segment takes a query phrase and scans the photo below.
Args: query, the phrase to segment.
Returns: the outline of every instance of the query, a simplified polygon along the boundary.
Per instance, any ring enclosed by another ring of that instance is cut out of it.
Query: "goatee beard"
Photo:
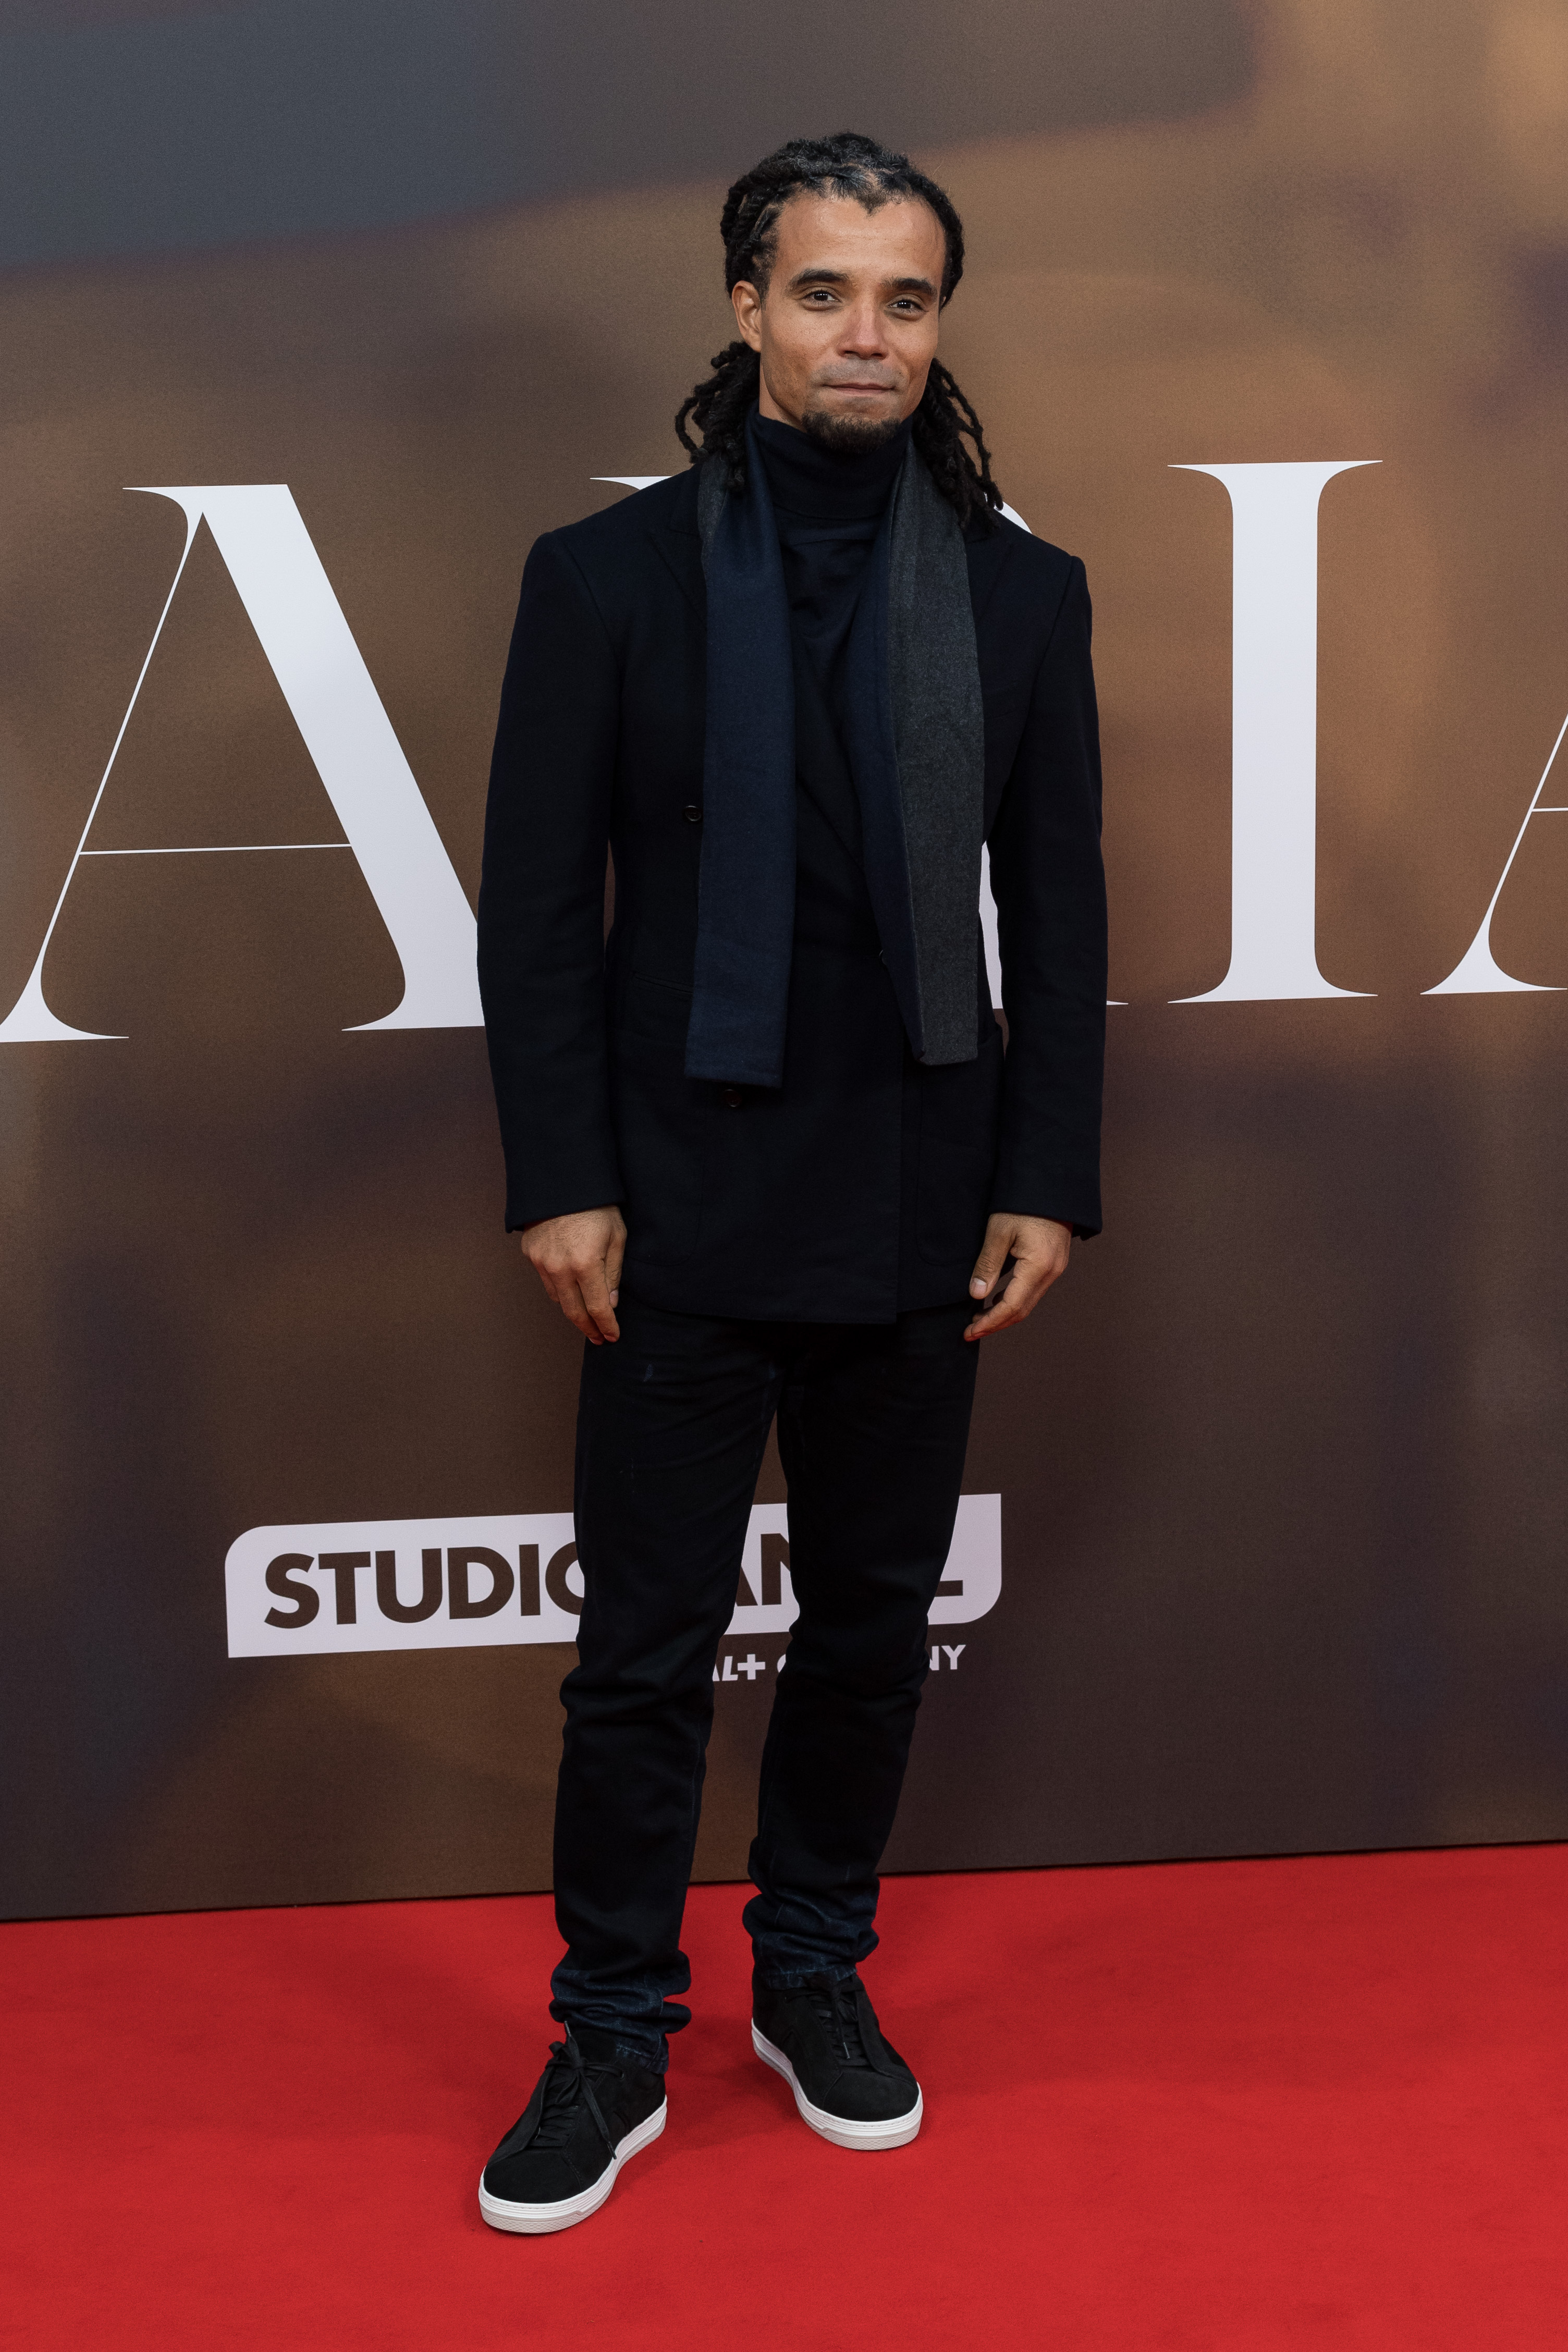
[[[876,419],[837,415],[824,410],[806,409],[802,417],[803,430],[818,446],[832,453],[847,457],[864,456],[888,445],[901,428],[902,419]]]

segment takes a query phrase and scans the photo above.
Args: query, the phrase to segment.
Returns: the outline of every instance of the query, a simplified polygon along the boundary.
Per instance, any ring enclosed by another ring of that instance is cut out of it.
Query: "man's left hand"
[[[976,1340],[1025,1319],[1068,1265],[1072,1229],[1053,1220],[998,1212],[990,1216],[983,1246],[969,1287],[973,1299],[991,1301],[964,1329],[965,1340]],[[997,1288],[1004,1266],[1009,1257],[1015,1261],[1004,1286]]]

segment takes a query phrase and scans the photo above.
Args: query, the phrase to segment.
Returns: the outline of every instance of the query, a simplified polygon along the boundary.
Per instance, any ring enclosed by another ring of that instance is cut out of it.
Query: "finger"
[[[1007,1257],[1010,1236],[1006,1229],[994,1230],[989,1229],[975,1264],[970,1284],[970,1295],[977,1298],[985,1297],[993,1293]]]
[[[555,1299],[563,1313],[591,1344],[597,1346],[604,1343],[596,1325],[589,1314],[576,1282],[570,1275],[564,1273],[556,1276]]]
[[[590,1267],[578,1270],[577,1286],[584,1306],[599,1336],[610,1341],[618,1340],[619,1331],[605,1273],[605,1265],[602,1262]]]
[[[557,1305],[561,1304],[557,1292],[555,1276],[546,1265],[528,1257],[526,1261],[531,1266],[545,1293],[552,1302]]]
[[[965,1328],[964,1339],[981,1339],[1026,1318],[1050,1284],[1043,1270],[1029,1268],[1023,1261],[1016,1265],[1005,1286],[984,1313],[981,1314]]]
[[[569,1319],[582,1327],[579,1319],[584,1310],[570,1272],[561,1266],[552,1266],[536,1264],[534,1269],[548,1298]]]
[[[605,1265],[605,1277],[612,1307],[618,1306],[619,1287],[626,1244],[625,1231],[623,1227],[612,1240],[607,1250]]]
[[[978,1341],[1005,1328],[1020,1319],[1019,1314],[1004,1301],[999,1301],[966,1327],[963,1336],[966,1340]]]

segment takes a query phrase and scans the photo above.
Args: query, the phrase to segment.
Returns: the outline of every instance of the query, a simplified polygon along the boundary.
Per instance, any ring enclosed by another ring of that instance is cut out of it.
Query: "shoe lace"
[[[858,1978],[848,1978],[807,1987],[814,2012],[849,2066],[861,2071],[877,2071],[875,2062],[866,2046],[860,2021]]]
[[[570,2036],[564,2041],[551,2043],[552,2057],[544,2074],[542,2107],[531,2139],[534,2150],[557,2149],[568,2141],[581,2105],[586,2108],[611,2154],[616,2145],[595,2095],[583,2052]]]

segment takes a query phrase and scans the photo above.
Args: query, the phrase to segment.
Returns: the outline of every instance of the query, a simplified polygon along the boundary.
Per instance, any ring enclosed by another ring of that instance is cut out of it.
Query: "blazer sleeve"
[[[1029,711],[989,842],[1008,1032],[999,1157],[993,1194],[994,1210],[1053,1218],[1086,1236],[1100,1231],[1100,1155],[1107,971],[1107,918],[1100,842],[1101,782],[1097,710],[1090,652],[1091,610],[1083,563],[1075,560],[1034,685]]]
[[[557,536],[545,535],[529,554],[504,680],[489,789],[478,925],[479,978],[506,1167],[506,1226],[511,1231],[541,1218],[616,1203],[623,1196],[609,1097],[604,912],[619,709],[619,668],[613,646],[582,571]]]

